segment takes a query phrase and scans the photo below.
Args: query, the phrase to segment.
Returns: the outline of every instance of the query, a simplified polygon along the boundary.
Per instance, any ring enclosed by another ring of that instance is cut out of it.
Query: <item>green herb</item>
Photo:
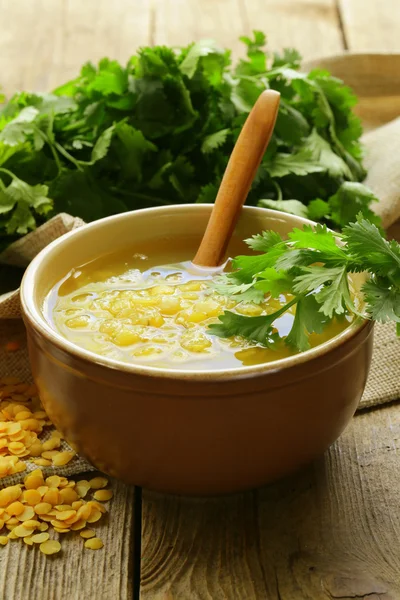
[[[242,37],[248,55],[235,65],[231,65],[230,52],[207,40],[178,49],[163,47],[143,48],[124,65],[104,58],[97,67],[86,63],[77,78],[61,86],[51,94],[17,93],[0,112],[0,207],[0,250],[57,213],[66,212],[90,221],[115,213],[144,207],[176,203],[213,202],[233,146],[246,117],[261,92],[268,87],[281,92],[281,103],[275,131],[248,198],[248,203],[275,208],[326,222],[339,230],[353,220],[360,210],[368,218],[374,218],[369,206],[376,199],[360,182],[364,176],[361,160],[360,123],[351,110],[357,99],[341,81],[320,70],[304,73],[299,71],[301,57],[294,49],[273,55],[264,51],[265,35],[255,31],[253,39]]]
[[[274,331],[274,322],[296,304],[295,316],[291,330],[285,339],[286,343],[300,351],[307,350],[310,346],[308,337],[312,332],[321,333],[324,327],[333,317],[340,317],[346,313],[373,319],[383,323],[391,321],[400,324],[400,243],[385,240],[377,226],[364,218],[360,212],[356,222],[345,227],[341,234],[334,234],[323,225],[317,225],[315,229],[307,225],[300,229],[294,229],[285,241],[276,233],[268,231],[247,240],[249,247],[264,254],[236,257],[233,261],[233,272],[221,276],[215,286],[218,293],[249,301],[260,302],[265,298],[265,293],[277,299],[281,294],[293,296],[291,300],[269,316],[247,317],[227,311],[219,318],[219,323],[210,325],[210,332],[221,337],[240,336],[269,347]],[[354,301],[350,290],[349,274],[367,272],[370,276],[362,288],[362,298]]]

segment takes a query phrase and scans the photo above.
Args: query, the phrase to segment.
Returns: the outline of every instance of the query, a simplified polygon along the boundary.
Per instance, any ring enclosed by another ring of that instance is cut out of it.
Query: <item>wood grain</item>
[[[78,74],[82,64],[88,61],[96,62],[105,56],[125,62],[140,46],[150,43],[151,15],[151,0],[68,0],[0,0],[0,11],[2,26],[2,33],[0,37],[0,81],[4,92],[9,95],[18,90],[48,91]]]
[[[27,598],[34,600],[80,600],[85,598],[89,600],[131,600],[133,596],[132,557],[133,524],[132,520],[134,497],[133,489],[113,480],[112,486],[114,497],[110,504],[110,516],[95,525],[96,533],[103,541],[104,548],[97,551],[91,551],[84,548],[82,539],[77,533],[60,535],[62,550],[60,554],[53,557],[45,557],[37,547],[30,548],[18,540],[12,541],[5,547],[0,547],[0,599],[5,600],[21,600]]]
[[[250,112],[243,126],[230,157],[215,200],[214,206],[199,248],[192,262],[201,267],[216,267],[221,265],[224,256],[255,176],[270,140],[273,132],[279,108],[280,94],[274,90],[263,90]]]
[[[298,49],[305,59],[320,56],[324,56],[344,50],[344,42],[341,29],[340,19],[335,0],[241,0],[243,4],[247,31],[254,29],[262,30],[267,34],[269,48],[274,51],[286,47],[292,47]]]
[[[185,45],[201,39],[215,39],[220,46],[231,49],[235,57],[243,52],[243,45],[238,41],[239,36],[249,33],[242,5],[242,0],[154,0],[154,28],[153,32],[155,44],[178,45]]]
[[[338,0],[338,5],[340,9],[344,33],[349,49],[353,51],[364,51],[368,52],[381,51],[392,51],[396,52],[400,51],[400,2],[396,0]]]
[[[145,493],[143,534],[142,600],[190,599],[235,600],[321,600],[367,598],[386,600],[397,600],[400,596],[400,552],[398,542],[400,531],[399,489],[397,479],[400,445],[400,410],[394,405],[376,411],[359,414],[345,433],[323,458],[301,473],[258,491],[219,499],[201,500],[166,497]]]

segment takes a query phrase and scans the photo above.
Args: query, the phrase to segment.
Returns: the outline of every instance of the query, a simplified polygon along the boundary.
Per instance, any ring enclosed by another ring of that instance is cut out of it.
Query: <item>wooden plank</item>
[[[59,536],[62,547],[61,555],[48,559],[36,548],[29,548],[18,540],[10,542],[6,547],[0,547],[0,599],[5,600],[19,600],[23,598],[31,598],[43,600],[79,600],[83,598],[102,600],[132,600],[134,581],[138,582],[138,577],[134,578],[133,570],[134,562],[133,548],[136,535],[134,521],[140,523],[140,519],[135,518],[135,501],[134,488],[110,479],[114,496],[109,505],[109,515],[95,524],[96,534],[103,540],[104,548],[96,552],[85,549],[78,532]],[[30,376],[27,357],[24,357],[25,339],[25,332],[22,320],[16,319],[7,321],[3,319],[0,323],[0,374],[15,375],[26,381]],[[16,341],[21,345],[21,351],[17,353],[5,353],[1,350],[7,341]],[[75,480],[94,477],[95,473],[91,472],[86,478],[84,474],[73,476]]]
[[[62,547],[61,553],[53,557],[46,557],[40,552],[38,547],[29,548],[20,540],[11,541],[7,546],[0,548],[0,599],[5,600],[19,600],[23,598],[46,600],[80,600],[84,598],[100,600],[131,600],[133,596],[132,559],[132,545],[134,492],[132,488],[113,480],[112,485],[114,497],[110,504],[110,515],[96,525],[96,535],[102,539],[105,548],[94,552],[83,547],[84,541],[77,533],[60,535]]]
[[[305,59],[319,57],[342,51],[344,47],[340,21],[335,0],[242,0],[246,16],[247,32],[256,29],[261,30],[267,34],[269,49],[276,50],[286,47],[293,47],[300,51]]]
[[[158,44],[179,45],[205,38],[215,39],[221,46],[231,49],[234,59],[243,54],[243,45],[237,39],[242,35],[248,35],[255,29],[264,31],[267,35],[269,48],[274,50],[289,46],[298,48],[306,58],[339,51],[343,49],[342,35],[335,0],[304,0],[300,2],[289,0],[201,0],[155,0],[154,25],[154,42]]]
[[[344,34],[349,49],[353,51],[364,51],[369,52],[380,51],[387,51],[400,52],[400,2],[397,0],[386,0],[383,2],[380,0],[338,0],[338,4],[340,11]]]
[[[142,600],[163,600],[175,598],[249,600],[260,598],[271,600],[323,600],[364,598],[394,600],[400,598],[400,550],[398,542],[400,529],[399,486],[397,479],[400,445],[400,410],[394,405],[376,411],[359,414],[337,443],[318,461],[300,473],[261,490],[219,499],[188,499],[167,497],[150,493],[144,494],[143,534]]]
[[[8,96],[16,90],[48,91],[77,75],[83,63],[90,60],[96,62],[105,56],[125,62],[136,50],[139,46],[148,44],[150,40],[151,12],[150,8],[151,0],[90,0],[66,0],[62,2],[51,0],[0,0],[0,10],[2,26],[2,33],[0,37],[0,85]]]
[[[203,39],[213,39],[221,46],[233,50],[233,56],[239,54],[242,45],[238,40],[239,36],[244,35],[247,31],[246,24],[241,6],[241,0],[191,0],[155,0],[153,39],[154,43],[177,46],[184,45]]]

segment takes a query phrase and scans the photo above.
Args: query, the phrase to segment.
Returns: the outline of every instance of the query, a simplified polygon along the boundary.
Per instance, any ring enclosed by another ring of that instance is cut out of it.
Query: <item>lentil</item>
[[[101,489],[106,487],[108,483],[107,479],[103,477],[95,477],[89,481],[89,484],[92,489],[97,490]]]
[[[98,500],[112,497],[111,491],[104,489],[108,484],[106,477],[94,477],[91,481],[83,480],[77,482],[54,474],[44,479],[42,470],[38,468],[26,475],[23,484],[10,486],[0,490],[0,534],[5,531],[6,535],[0,535],[0,545],[6,545],[9,540],[23,539],[25,544],[32,546],[37,543],[44,554],[54,554],[60,551],[61,545],[57,540],[50,539],[49,525],[56,534],[67,533],[71,531],[83,532],[83,539],[95,538],[95,531],[86,528],[87,521],[96,523],[107,510]],[[26,469],[26,464],[20,460],[20,456],[41,466],[62,466],[69,463],[75,455],[75,451],[65,451],[61,449],[62,436],[60,432],[53,430],[49,439],[43,442],[38,438],[44,427],[52,425],[41,406],[34,386],[22,383],[15,377],[0,378],[0,478],[21,472]],[[93,499],[83,500],[90,492]],[[94,546],[103,547],[100,539]]]
[[[48,540],[49,539],[49,535],[47,532],[43,532],[38,534],[33,535],[31,539],[33,543],[42,543]]]
[[[62,452],[58,452],[55,456],[52,457],[53,465],[56,466],[64,466],[70,462],[74,457],[75,456],[75,452],[71,451],[66,451]]]
[[[106,501],[110,500],[112,498],[113,494],[112,490],[106,490],[102,489],[95,492],[94,495],[93,495],[96,500],[103,501],[103,502]]]
[[[85,529],[80,532],[80,536],[83,538],[87,539],[95,537],[95,531],[90,529]]]
[[[86,548],[90,549],[95,550],[103,548],[103,543],[99,538],[93,537],[95,538],[87,539],[87,540],[84,545],[85,545]]]
[[[53,540],[48,540],[40,544],[40,551],[46,555],[51,555],[57,553],[61,550],[61,546],[60,542]]]

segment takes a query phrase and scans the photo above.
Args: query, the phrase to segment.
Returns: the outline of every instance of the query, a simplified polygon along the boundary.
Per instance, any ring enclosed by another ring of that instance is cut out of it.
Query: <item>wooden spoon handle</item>
[[[223,259],[225,252],[256,173],[271,137],[278,113],[280,94],[272,89],[262,92],[251,111],[244,125],[228,162],[206,230],[199,248],[193,262],[197,266],[212,267],[220,265]]]

